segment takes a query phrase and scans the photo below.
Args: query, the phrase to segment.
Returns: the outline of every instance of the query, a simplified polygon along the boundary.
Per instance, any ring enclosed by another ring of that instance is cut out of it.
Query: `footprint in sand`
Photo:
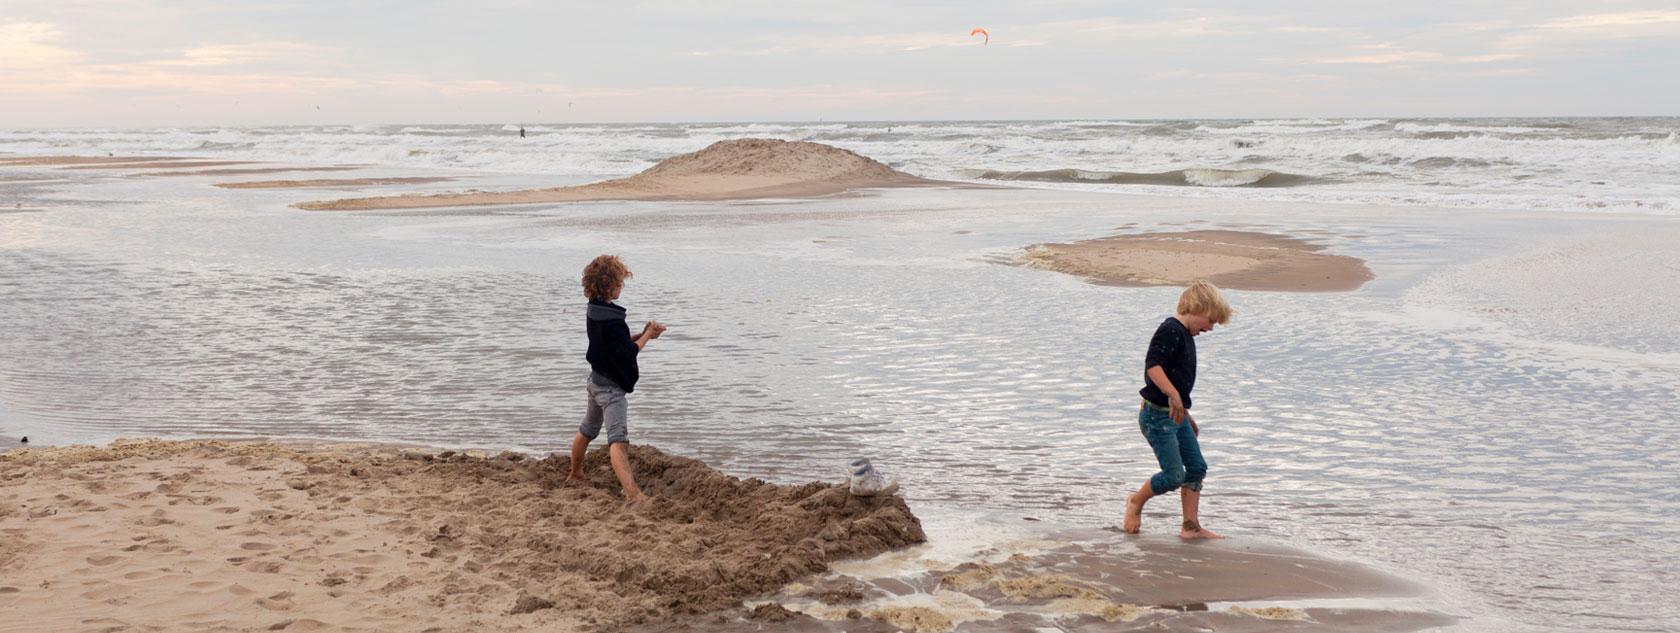
[[[293,594],[290,592],[280,592],[264,598],[260,598],[255,601],[256,604],[266,609],[278,611],[288,611],[295,608],[295,604],[292,600]]]
[[[112,555],[106,556],[90,557],[85,560],[90,564],[98,567],[108,566],[123,561],[124,557]]]
[[[234,506],[222,506],[211,509],[214,511],[225,514],[231,514],[240,512],[241,508]]]
[[[266,551],[274,549],[276,546],[270,543],[256,542],[248,542],[241,545],[241,549],[248,551]]]
[[[276,631],[318,631],[323,630],[328,626],[324,622],[317,620],[304,618],[293,620],[290,619],[281,621],[269,626],[267,630]]]
[[[83,599],[102,602],[107,604],[118,605],[122,604],[126,598],[133,593],[128,587],[101,583],[107,586],[85,592],[79,595]]]
[[[161,508],[153,512],[150,516],[142,517],[135,519],[134,523],[142,527],[157,527],[167,525],[175,524],[176,522],[166,517],[166,514]]]

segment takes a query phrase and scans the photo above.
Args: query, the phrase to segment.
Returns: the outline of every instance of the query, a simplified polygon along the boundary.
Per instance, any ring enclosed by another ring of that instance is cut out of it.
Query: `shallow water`
[[[782,481],[839,478],[845,460],[863,454],[904,482],[904,494],[928,517],[981,515],[998,526],[1097,527],[1117,523],[1125,495],[1155,469],[1135,422],[1142,349],[1155,324],[1170,313],[1177,290],[1104,287],[1003,263],[1028,244],[1153,229],[1239,228],[1301,234],[1368,261],[1378,279],[1354,294],[1231,293],[1237,320],[1198,339],[1203,364],[1196,397],[1210,463],[1205,522],[1236,537],[1287,542],[1429,582],[1467,629],[1667,630],[1680,626],[1676,605],[1651,600],[1651,587],[1673,586],[1680,547],[1679,425],[1680,326],[1672,219],[1149,198],[1040,191],[913,190],[815,201],[718,204],[597,203],[458,213],[318,214],[284,208],[319,192],[215,190],[202,178],[142,179],[38,169],[58,182],[0,182],[0,198],[45,211],[0,215],[0,429],[42,443],[92,442],[125,436],[302,436],[553,451],[568,443],[582,408],[584,335],[576,272],[598,252],[620,253],[637,273],[623,295],[633,320],[660,319],[672,328],[643,355],[644,381],[630,400],[632,437],[736,473]],[[1177,513],[1166,498],[1153,503],[1146,530],[1170,531]],[[1638,284],[1602,280],[1607,271],[1638,270]]]

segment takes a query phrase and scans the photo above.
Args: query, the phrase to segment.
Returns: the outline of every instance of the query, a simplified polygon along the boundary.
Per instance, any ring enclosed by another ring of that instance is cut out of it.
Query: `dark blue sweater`
[[[586,321],[588,340],[587,359],[594,373],[613,382],[627,393],[632,392],[639,377],[637,358],[639,349],[630,335],[625,318],[628,311],[618,305],[592,299],[588,303]]]
[[[1147,368],[1160,365],[1169,381],[1179,393],[1184,407],[1188,410],[1192,405],[1191,392],[1195,384],[1197,369],[1196,346],[1192,335],[1176,317],[1170,317],[1164,320],[1152,338],[1146,355],[1145,368],[1145,387],[1140,390],[1140,395],[1149,402],[1161,407],[1169,407],[1169,400],[1165,393],[1147,377]]]

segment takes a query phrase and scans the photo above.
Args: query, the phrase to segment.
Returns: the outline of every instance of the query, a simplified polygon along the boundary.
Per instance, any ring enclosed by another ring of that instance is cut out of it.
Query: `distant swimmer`
[[[526,137],[526,133],[525,129],[523,127],[519,128],[519,135],[522,139]]]

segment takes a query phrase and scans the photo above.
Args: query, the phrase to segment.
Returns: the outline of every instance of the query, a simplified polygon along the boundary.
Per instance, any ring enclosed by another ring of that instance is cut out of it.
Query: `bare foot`
[[[1186,520],[1183,524],[1180,535],[1181,539],[1189,540],[1210,539],[1223,539],[1224,537],[1201,526],[1197,522]]]
[[[1140,531],[1141,525],[1141,513],[1143,505],[1134,494],[1128,497],[1127,505],[1122,526],[1122,530],[1127,533],[1136,534]]]
[[[565,478],[564,483],[568,484],[575,483],[587,483],[583,473],[576,472],[572,472]]]
[[[633,505],[639,505],[650,501],[652,497],[640,492],[631,493],[626,495],[626,503]]]

